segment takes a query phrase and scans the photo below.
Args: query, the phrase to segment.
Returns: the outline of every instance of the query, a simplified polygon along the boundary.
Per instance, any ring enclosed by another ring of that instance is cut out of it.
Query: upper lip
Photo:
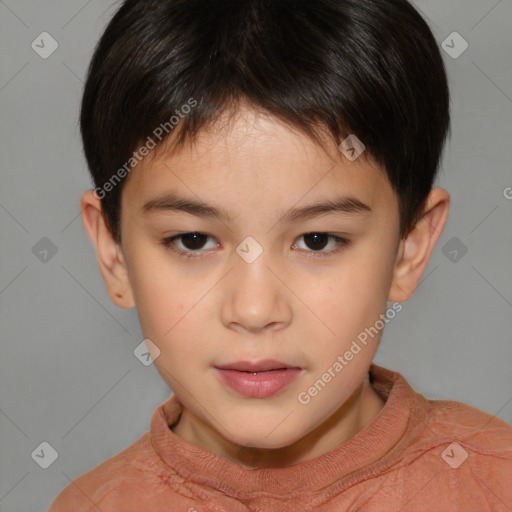
[[[223,365],[215,367],[223,370],[233,370],[251,372],[262,372],[272,370],[292,368],[299,368],[276,360],[263,360],[254,362],[246,361],[241,361],[230,363]]]

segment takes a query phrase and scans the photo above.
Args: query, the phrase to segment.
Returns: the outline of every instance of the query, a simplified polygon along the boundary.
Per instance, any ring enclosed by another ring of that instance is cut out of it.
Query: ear
[[[406,237],[400,241],[394,270],[392,283],[388,300],[394,302],[403,302],[407,300],[414,294],[436,244],[445,226],[448,217],[450,201],[450,196],[444,189],[436,188],[430,191],[422,216]]]
[[[122,308],[130,308],[135,305],[131,288],[128,271],[123,253],[119,244],[115,242],[105,222],[100,199],[95,195],[93,190],[87,190],[83,195],[81,199],[81,204],[82,218],[85,229],[96,250],[100,271],[105,282],[108,293],[112,301],[118,306]]]

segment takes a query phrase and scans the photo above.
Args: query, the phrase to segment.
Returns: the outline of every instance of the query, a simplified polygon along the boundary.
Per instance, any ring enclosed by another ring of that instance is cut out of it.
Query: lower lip
[[[253,373],[234,370],[217,369],[220,376],[221,380],[231,388],[242,395],[254,398],[263,398],[271,396],[277,393],[291,383],[302,371],[298,368],[288,368],[263,372],[259,372],[254,375]]]

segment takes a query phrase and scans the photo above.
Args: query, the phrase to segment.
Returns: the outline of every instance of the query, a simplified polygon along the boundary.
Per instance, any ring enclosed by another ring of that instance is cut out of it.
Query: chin
[[[283,428],[281,429],[282,425],[277,427],[274,431],[270,430],[267,423],[259,425],[240,425],[237,433],[228,439],[232,443],[244,448],[252,448],[272,450],[285,448],[300,440],[307,433],[299,432],[292,424],[293,431]]]

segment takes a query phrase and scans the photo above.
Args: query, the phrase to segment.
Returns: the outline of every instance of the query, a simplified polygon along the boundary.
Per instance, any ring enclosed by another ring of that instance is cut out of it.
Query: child
[[[512,508],[512,428],[497,418],[458,402],[428,400],[413,390],[401,375],[372,363],[384,327],[414,293],[447,220],[450,198],[444,189],[432,188],[449,126],[449,93],[444,65],[431,31],[416,10],[405,0],[126,0],[108,26],[92,58],[82,102],[81,125],[85,154],[96,187],[82,195],[83,224],[96,249],[101,273],[112,301],[121,308],[136,307],[148,350],[159,373],[175,394],[153,412],[150,428],[137,442],[70,483],[50,506],[49,512],[364,511],[504,511]]]

